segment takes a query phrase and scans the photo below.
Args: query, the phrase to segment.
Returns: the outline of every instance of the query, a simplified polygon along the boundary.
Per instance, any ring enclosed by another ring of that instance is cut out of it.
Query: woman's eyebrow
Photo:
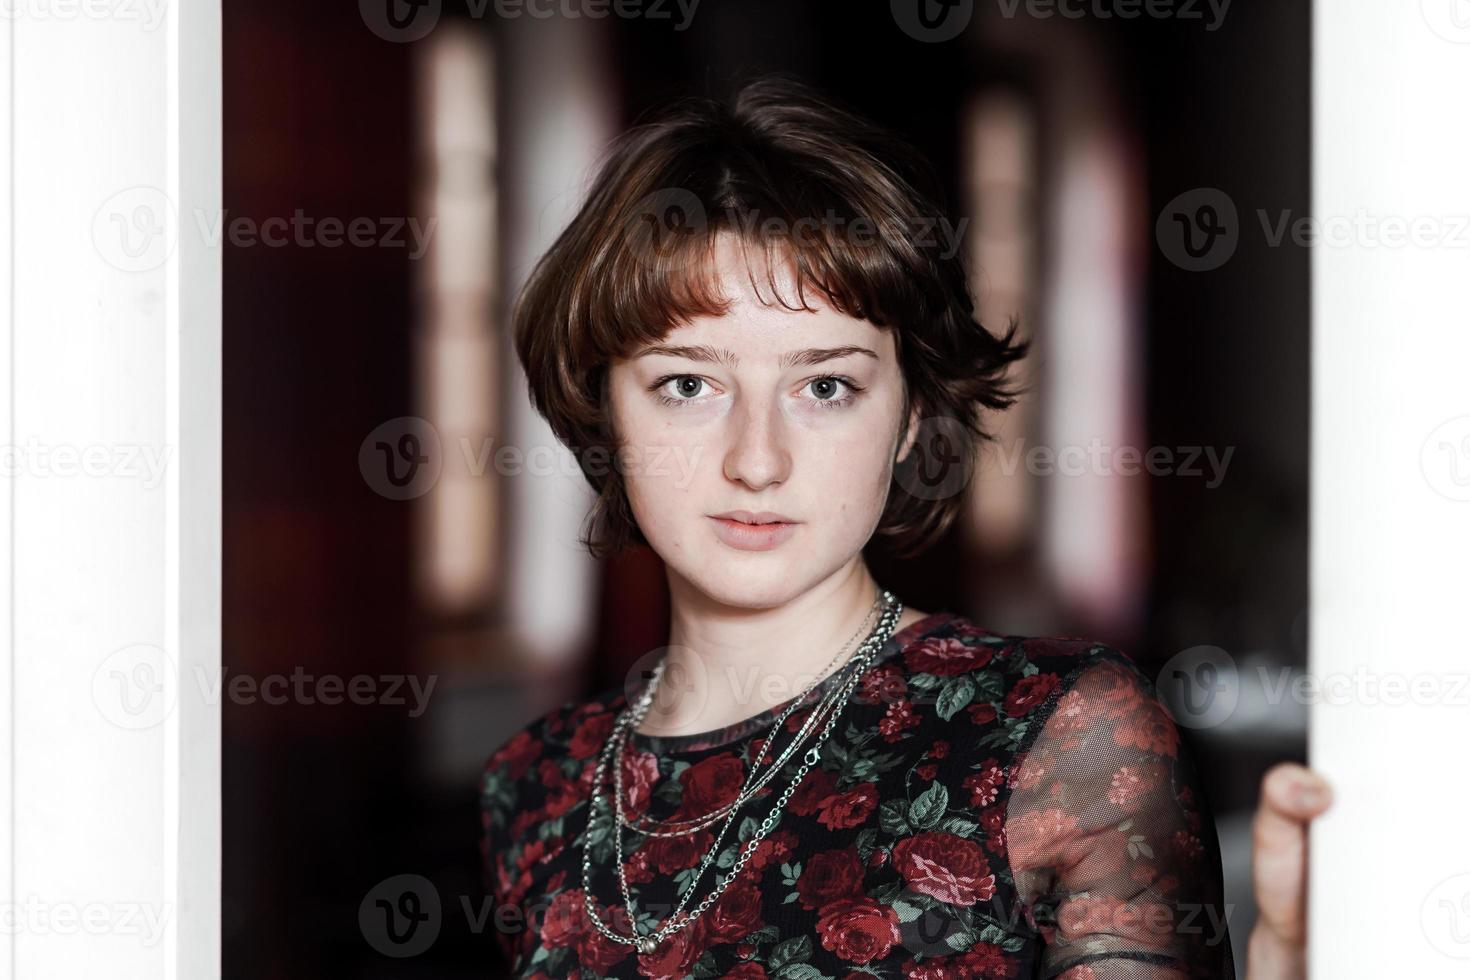
[[[704,345],[669,345],[659,344],[650,346],[638,352],[637,357],[656,355],[679,357],[702,362],[721,363],[733,367],[738,366],[739,358],[733,352]],[[880,357],[874,350],[860,346],[849,345],[831,348],[807,348],[790,352],[781,357],[780,366],[784,368],[797,365],[808,366],[855,354],[864,354],[875,359]]]

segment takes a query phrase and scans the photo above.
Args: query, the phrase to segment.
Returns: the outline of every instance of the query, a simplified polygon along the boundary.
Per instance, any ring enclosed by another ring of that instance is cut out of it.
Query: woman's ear
[[[916,403],[912,408],[900,437],[900,441],[895,458],[896,463],[902,463],[909,454],[917,438],[919,427],[919,420],[920,414],[919,407]]]

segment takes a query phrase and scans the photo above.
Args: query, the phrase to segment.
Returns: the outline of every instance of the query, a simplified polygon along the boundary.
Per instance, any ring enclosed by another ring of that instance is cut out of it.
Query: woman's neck
[[[851,564],[807,592],[778,607],[756,610],[731,607],[714,601],[687,582],[671,579],[672,616],[666,669],[653,705],[636,730],[646,735],[683,735],[725,728],[792,699],[810,684],[839,669],[877,625],[881,607],[875,605],[880,590],[859,556]],[[906,607],[895,629],[895,633],[927,614]]]

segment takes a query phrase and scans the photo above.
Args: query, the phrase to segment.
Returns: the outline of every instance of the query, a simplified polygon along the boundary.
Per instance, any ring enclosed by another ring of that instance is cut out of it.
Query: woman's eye
[[[826,376],[813,379],[807,383],[806,387],[820,407],[827,408],[842,406],[850,403],[862,389],[850,379],[842,377]]]
[[[709,384],[702,377],[690,375],[673,375],[659,380],[654,387],[661,401],[667,404],[676,404],[694,401]]]

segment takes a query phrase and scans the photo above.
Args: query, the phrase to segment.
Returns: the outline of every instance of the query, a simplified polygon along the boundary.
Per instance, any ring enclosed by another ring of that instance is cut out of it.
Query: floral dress
[[[614,872],[611,818],[588,825],[589,795],[598,755],[627,696],[622,688],[557,708],[515,735],[489,758],[481,783],[483,871],[497,910],[489,930],[511,977],[778,978],[805,980],[866,978],[1063,977],[1069,980],[1234,978],[1216,832],[1185,744],[1146,676],[1123,652],[1083,639],[999,636],[951,613],[934,613],[899,631],[879,652],[783,814],[718,900],[693,922],[646,954],[602,936],[585,914],[581,865],[584,844],[591,848],[594,907],[617,932],[629,924]],[[733,800],[782,705],[719,731],[682,736],[631,735],[624,764],[624,810],[659,820],[697,817]],[[624,831],[625,870],[644,934],[664,921],[714,840],[719,823],[688,838],[660,838]],[[787,784],[782,773],[745,804],[687,907],[692,909],[711,890]],[[795,732],[818,693],[786,722]]]

